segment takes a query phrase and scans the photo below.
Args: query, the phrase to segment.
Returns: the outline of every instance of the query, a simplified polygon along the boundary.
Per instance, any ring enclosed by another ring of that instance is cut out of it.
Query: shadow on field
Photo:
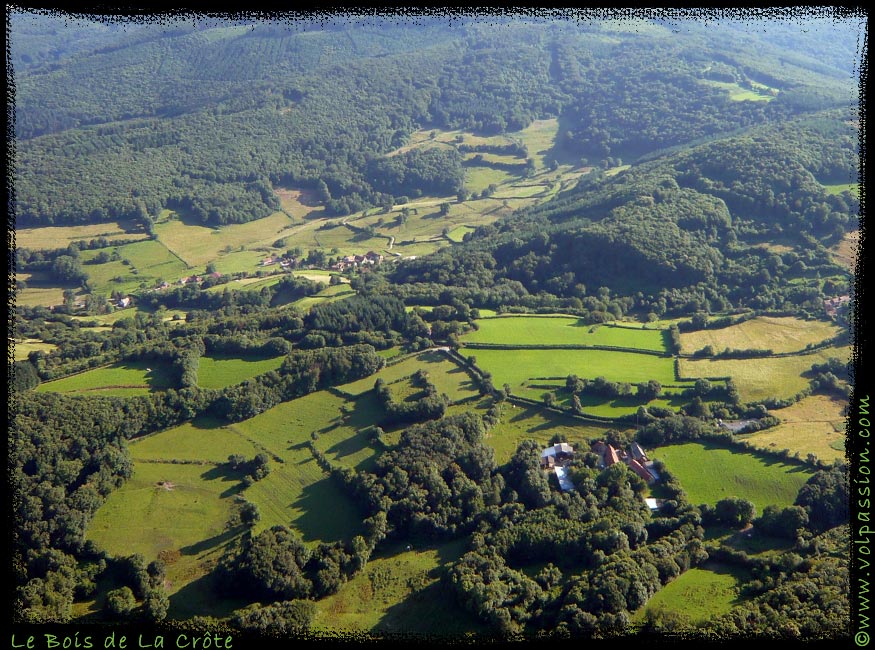
[[[242,525],[237,526],[227,530],[220,534],[200,541],[194,544],[183,547],[179,551],[184,555],[197,555],[214,548],[220,545],[228,542],[236,536],[244,531],[246,527]]]
[[[205,480],[217,480],[223,482],[229,482],[233,483],[220,494],[220,498],[226,498],[240,493],[243,489],[242,481],[246,473],[243,469],[232,470],[227,464],[220,464],[202,473],[201,478]]]

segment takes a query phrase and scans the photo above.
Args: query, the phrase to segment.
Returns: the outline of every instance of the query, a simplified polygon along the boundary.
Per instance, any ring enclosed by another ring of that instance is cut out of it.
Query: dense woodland
[[[149,233],[163,208],[215,227],[260,219],[281,208],[275,187],[310,189],[329,218],[431,195],[467,200],[465,154],[512,156],[493,168],[525,175],[534,167],[521,144],[401,149],[417,129],[459,129],[483,136],[520,131],[537,119],[558,118],[561,132],[543,155],[545,165],[573,164],[583,170],[577,183],[549,200],[478,227],[459,244],[348,276],[354,296],[301,309],[290,302],[319,294],[325,284],[290,275],[261,290],[237,289],[225,278],[137,295],[138,308],[104,328],[105,302],[89,293],[75,318],[72,287],[89,290],[89,265],[110,262],[116,242],[102,237],[65,247],[14,250],[17,271],[39,274],[65,289],[63,306],[15,308],[13,334],[52,345],[10,364],[11,428],[16,613],[26,622],[71,622],[75,605],[105,592],[101,620],[155,622],[168,617],[164,563],[138,555],[112,556],[84,538],[96,511],[134,472],[128,442],[205,415],[225,424],[246,421],[282,403],[368,377],[374,383],[357,400],[372,400],[379,414],[367,429],[376,460],[358,470],[335,463],[317,448],[315,430],[306,448],[326,476],[360,511],[363,532],[343,541],[308,544],[291,524],[252,531],[260,515],[253,503],[234,510],[240,533],[210,574],[222,595],[252,601],[223,620],[197,621],[260,634],[294,635],[311,627],[319,600],[336,593],[389,544],[461,542],[464,551],[439,569],[439,593],[495,633],[598,637],[629,633],[633,615],[674,578],[711,560],[742,574],[739,604],[694,630],[700,636],[840,637],[848,621],[848,486],[846,465],[774,451],[761,456],[812,472],[791,506],[757,509],[744,498],[694,504],[669,468],[658,462],[663,504],[652,514],[643,500],[648,484],[621,462],[604,470],[594,453],[579,453],[567,467],[576,489],[567,493],[539,465],[542,445],[527,439],[501,464],[488,440],[512,394],[456,350],[461,335],[476,328],[481,310],[572,314],[588,326],[618,319],[683,319],[666,330],[669,357],[743,359],[775,356],[771,349],[707,349],[681,356],[680,333],[722,327],[760,315],[821,316],[824,298],[851,293],[850,276],[826,251],[858,227],[859,195],[823,187],[856,181],[860,167],[848,40],[825,22],[822,34],[793,40],[793,28],[778,23],[770,41],[736,23],[713,31],[705,24],[681,21],[683,39],[612,29],[600,22],[426,17],[276,21],[181,19],[166,25],[127,25],[18,13],[11,17],[15,105],[15,217],[19,227],[97,223],[130,217]],[[604,438],[612,444],[656,447],[699,440],[747,451],[747,443],[712,424],[715,418],[750,420],[743,434],[779,423],[767,412],[817,393],[848,397],[848,368],[839,358],[806,365],[806,388],[791,398],[742,402],[735,382],[701,379],[678,395],[677,409],[651,405],[606,422]],[[145,362],[166,368],[170,387],[131,397],[74,396],[33,390],[45,382],[119,362]],[[393,384],[372,376],[388,366],[383,353],[405,354],[440,346],[473,381],[478,407],[453,404],[424,369]],[[543,405],[570,418],[581,416],[581,397],[654,399],[664,395],[660,381],[620,382],[568,375],[556,390],[572,406]],[[201,359],[222,354],[282,359],[277,368],[217,390],[198,386]],[[765,557],[713,540],[709,532],[752,524],[788,546]],[[271,460],[263,452],[251,459],[233,454],[222,467],[248,486],[269,474]],[[635,629],[654,634],[690,632],[684,620],[657,611]],[[716,82],[769,94],[770,101],[732,101]],[[315,249],[307,260],[325,262],[328,252]],[[654,26],[678,30],[677,22],[656,20]],[[400,399],[394,391],[409,383],[413,392]],[[848,344],[845,330],[828,343]],[[86,263],[81,252],[102,251]]]

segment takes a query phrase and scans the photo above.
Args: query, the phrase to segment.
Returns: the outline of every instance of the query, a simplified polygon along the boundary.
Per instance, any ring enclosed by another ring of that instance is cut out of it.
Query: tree
[[[256,504],[247,501],[242,507],[240,513],[240,519],[243,524],[250,527],[254,526],[260,519],[260,513]]]
[[[554,406],[556,401],[556,397],[555,393],[551,392],[547,392],[543,394],[542,398],[545,406],[549,408]]]
[[[125,618],[129,617],[137,605],[136,600],[132,591],[129,587],[125,586],[108,592],[106,599],[106,606],[108,610],[114,617]]]
[[[442,216],[446,216],[450,213],[451,206],[449,202],[443,202],[440,206],[440,215]]]
[[[736,497],[730,497],[718,501],[715,507],[715,516],[718,521],[723,524],[733,528],[740,528],[753,521],[756,515],[756,510],[754,504],[747,500]]]
[[[162,587],[153,589],[148,592],[144,601],[143,613],[146,618],[151,621],[159,621],[166,618],[170,603],[168,596]]]

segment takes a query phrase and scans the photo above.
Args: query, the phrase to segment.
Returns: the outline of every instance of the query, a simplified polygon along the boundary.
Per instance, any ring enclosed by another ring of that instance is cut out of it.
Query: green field
[[[763,91],[763,94],[750,89],[744,88],[736,83],[714,81],[712,80],[700,80],[700,83],[726,90],[729,94],[730,101],[762,101],[769,102],[775,97],[766,93],[770,89],[766,86],[758,85]]]
[[[465,225],[461,225],[454,228],[447,233],[447,238],[456,243],[462,242],[465,234],[475,231],[477,229],[470,226]]]
[[[330,541],[350,538],[360,533],[362,516],[337,484],[318,467],[307,445],[312,433],[343,423],[341,408],[346,408],[344,399],[322,391],[277,406],[251,419],[232,425],[231,428],[267,449],[270,453],[282,459],[282,463],[272,461],[270,474],[246,490],[245,497],[259,507],[261,520],[256,527],[256,532],[277,524],[293,525],[307,542]]]
[[[134,441],[129,446],[131,455],[134,460],[147,461],[165,460],[204,461],[215,463],[225,463],[231,454],[241,454],[251,459],[261,451],[246,438],[242,436],[229,427],[223,426],[222,422],[205,416],[195,420]]]
[[[590,380],[603,375],[608,381],[636,383],[654,379],[664,385],[675,384],[674,364],[671,358],[631,352],[577,349],[559,350],[544,350],[522,349],[512,351],[495,349],[471,349],[463,348],[460,352],[467,357],[475,356],[479,367],[492,373],[493,384],[499,387],[506,383],[510,384],[512,390],[544,382],[536,378],[551,377],[561,378],[552,381],[564,384],[564,378],[571,373]]]
[[[429,379],[436,387],[439,393],[446,393],[452,402],[472,397],[478,394],[470,377],[466,372],[442,353],[437,351],[426,351],[387,367],[374,375],[339,387],[340,390],[352,396],[356,396],[372,389],[377,378],[381,378],[388,384],[411,375],[421,369],[426,371],[429,375]]]
[[[14,361],[23,360],[27,359],[30,353],[35,351],[39,351],[47,353],[55,349],[58,346],[36,339],[26,339],[22,341],[15,341],[11,345],[14,349]]]
[[[242,357],[231,355],[210,354],[212,355],[200,357],[198,371],[198,385],[203,388],[219,389],[242,382],[244,380],[280,367],[286,356],[268,358],[258,357]]]
[[[694,331],[681,334],[681,348],[683,353],[690,354],[710,344],[717,353],[727,348],[734,349],[770,349],[777,353],[802,351],[807,345],[819,343],[840,333],[841,328],[833,322],[817,320],[806,320],[790,317],[773,317],[761,316],[725,328]]]
[[[770,411],[770,414],[782,419],[779,425],[756,433],[739,436],[761,448],[781,450],[788,449],[792,452],[798,452],[804,457],[811,453],[827,461],[844,458],[844,444],[847,421],[843,411],[848,401],[823,394],[813,394],[788,407]]]
[[[844,184],[824,184],[823,186],[827,193],[833,195],[837,195],[847,191],[858,198],[859,198],[860,183],[846,183]]]
[[[671,473],[677,478],[693,504],[707,503],[713,505],[722,498],[739,497],[751,501],[756,507],[757,513],[761,514],[766,505],[788,506],[793,504],[799,490],[812,473],[810,469],[794,464],[788,464],[749,453],[733,451],[710,443],[699,443],[695,442],[657,448],[652,451],[651,457],[663,461]]]
[[[72,242],[85,242],[100,237],[105,237],[109,240],[118,240],[147,239],[148,235],[143,230],[141,225],[133,222],[106,222],[72,226],[48,226],[32,228],[15,228],[15,246],[21,248],[27,248],[33,250],[66,248]]]
[[[390,545],[372,556],[363,572],[354,577],[335,594],[317,601],[317,614],[313,624],[314,631],[322,633],[364,631],[384,633],[463,635],[468,632],[487,632],[485,626],[443,594],[439,576],[440,568],[461,556],[465,549],[461,540],[438,546],[416,546],[408,551],[405,544]]]
[[[88,528],[86,538],[113,555],[124,556],[140,552],[148,562],[162,554],[167,564],[168,593],[172,596],[203,576],[219,558],[230,541],[242,532],[242,528],[228,529],[226,525],[235,509],[234,495],[242,477],[230,475],[213,466],[136,462],[132,477],[118,490],[110,494],[103,506],[98,510]]]
[[[714,377],[732,377],[738,387],[741,400],[747,402],[766,399],[770,397],[783,398],[792,397],[809,385],[809,380],[801,375],[816,363],[822,363],[832,356],[845,360],[850,358],[850,346],[821,349],[812,354],[773,358],[752,359],[700,360],[680,359],[680,375],[685,378]]]
[[[146,394],[152,391],[175,387],[175,382],[168,369],[159,365],[154,361],[121,362],[113,365],[84,372],[60,379],[44,383],[37,387],[37,392],[54,392],[109,396],[125,396]]]
[[[478,329],[459,338],[462,343],[489,343],[513,345],[595,345],[641,349],[667,353],[663,331],[585,324],[573,317],[505,316],[493,318],[482,318],[476,321]]]
[[[700,568],[689,569],[666,585],[651,598],[644,607],[633,615],[633,623],[642,622],[647,611],[655,612],[660,611],[677,615],[684,621],[693,625],[705,622],[726,613],[735,605],[740,604],[739,591],[739,583],[747,576],[737,568],[710,562]]]
[[[351,288],[345,283],[327,287],[315,295],[298,299],[291,304],[303,310],[307,310],[316,305],[344,299],[352,296],[356,294],[355,290]]]

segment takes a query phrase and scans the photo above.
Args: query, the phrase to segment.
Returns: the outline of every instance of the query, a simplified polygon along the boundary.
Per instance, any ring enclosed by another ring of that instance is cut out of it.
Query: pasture
[[[152,391],[176,387],[175,380],[168,369],[154,361],[132,361],[118,363],[40,384],[35,390],[39,392],[53,392],[107,396],[126,396],[147,394]]]
[[[739,437],[765,449],[788,449],[792,452],[798,452],[804,457],[811,452],[819,458],[829,461],[845,457],[843,447],[837,443],[844,443],[847,422],[843,410],[848,402],[828,395],[814,394],[786,408],[770,411],[770,414],[781,419],[781,425],[751,434],[747,434]]]
[[[371,376],[340,386],[339,390],[354,397],[373,389],[377,378],[381,378],[389,384],[411,375],[421,369],[428,373],[430,382],[435,385],[439,393],[446,393],[451,401],[463,400],[479,394],[467,372],[445,356],[441,351],[425,351],[383,369]]]
[[[275,524],[292,525],[300,532],[304,541],[311,543],[348,539],[361,532],[362,515],[338,485],[318,467],[307,445],[312,433],[341,424],[345,400],[323,391],[288,402],[282,403],[249,420],[231,425],[233,431],[238,432],[284,462],[271,461],[271,473],[245,490],[245,498],[260,507],[261,519],[254,529],[256,533]]]
[[[24,281],[27,285],[25,289],[16,289],[14,294],[14,301],[16,305],[32,307],[39,306],[50,306],[64,304],[63,288],[59,286],[53,286],[45,274],[39,273],[15,273],[15,281]]]
[[[826,192],[831,195],[839,195],[846,191],[851,193],[855,197],[859,198],[860,183],[854,182],[853,183],[835,184],[823,184],[823,187]]]
[[[355,290],[349,287],[348,283],[344,283],[332,286],[329,286],[312,296],[307,296],[290,303],[302,310],[308,310],[315,305],[330,302],[347,298],[356,294]]]
[[[470,632],[487,632],[485,626],[443,594],[440,583],[440,574],[443,566],[457,559],[466,551],[461,541],[454,541],[439,546],[415,544],[409,551],[405,543],[388,545],[373,555],[364,570],[342,586],[338,592],[316,602],[317,612],[313,625],[314,632],[319,633],[369,631],[374,633],[415,634],[441,634],[460,635]]]
[[[42,341],[38,339],[26,339],[19,341],[10,342],[10,347],[14,348],[14,361],[26,360],[31,352],[38,351],[46,353],[56,349],[56,345]]]
[[[204,461],[212,463],[226,463],[230,454],[241,454],[250,460],[262,450],[229,426],[223,426],[222,421],[205,416],[190,422],[132,441],[129,445],[131,456],[136,461],[149,461],[153,462],[161,460]]]
[[[649,330],[601,325],[584,324],[578,318],[570,317],[511,316],[503,316],[494,318],[481,318],[476,321],[477,330],[460,337],[462,343],[488,343],[512,345],[596,345],[640,349],[667,353],[663,332],[658,330]]]
[[[751,453],[735,451],[710,443],[692,442],[655,448],[650,454],[651,458],[660,459],[678,480],[688,496],[690,502],[696,505],[706,503],[713,505],[722,498],[737,497],[749,500],[756,506],[757,514],[761,514],[766,505],[788,506],[793,504],[799,490],[813,472],[802,465],[785,463]]]
[[[564,386],[564,379],[571,373],[583,378],[593,379],[602,375],[608,381],[638,383],[654,379],[664,385],[676,384],[673,359],[632,352],[582,349],[547,350],[525,349],[506,350],[462,348],[460,353],[468,358],[475,357],[479,367],[490,372],[494,386],[501,386],[507,382],[513,390],[533,384],[545,383],[542,378],[553,378],[546,383],[560,382]]]
[[[148,239],[148,235],[143,231],[141,226],[134,222],[120,221],[70,226],[46,226],[31,228],[15,228],[15,247],[26,248],[33,250],[48,250],[68,247],[73,242],[84,242],[101,237],[105,237],[110,240],[119,240]]]
[[[447,238],[456,243],[459,243],[463,241],[465,234],[470,232],[474,232],[476,229],[470,226],[465,225],[461,225],[454,228],[447,233]]]
[[[847,361],[850,357],[850,346],[824,348],[811,354],[774,358],[712,360],[708,359],[699,360],[679,359],[681,377],[688,378],[732,377],[736,384],[742,401],[749,402],[766,399],[770,397],[785,398],[793,396],[808,386],[810,381],[802,375],[815,363],[823,363],[832,356]]]
[[[767,93],[769,89],[767,86],[757,85],[761,92],[755,90],[744,88],[736,83],[724,82],[709,80],[700,80],[699,83],[710,86],[722,89],[728,92],[731,101],[771,101],[775,97]]]
[[[205,267],[208,262],[215,262],[218,271],[225,273],[236,272],[240,261],[234,262],[234,253],[246,253],[245,259],[252,259],[252,265],[240,270],[254,270],[256,263],[262,259],[275,241],[290,235],[297,224],[284,213],[277,212],[261,219],[242,224],[232,224],[217,228],[209,227],[166,210],[161,213],[155,224],[155,231],[160,242],[183,260],[191,268]]]
[[[683,621],[693,625],[705,622],[726,613],[735,605],[740,603],[740,584],[747,576],[743,571],[735,567],[709,562],[702,567],[689,569],[666,585],[649,599],[646,605],[633,615],[632,622],[637,623],[643,622],[645,614],[649,611],[653,613],[664,612],[677,616]]]
[[[202,577],[218,559],[226,547],[243,529],[226,527],[237,506],[233,497],[242,477],[229,474],[212,465],[175,464],[135,462],[133,476],[118,490],[110,494],[89,525],[85,537],[113,555],[124,556],[140,552],[148,562],[162,556],[167,564],[168,591],[171,596],[190,583]]]
[[[261,357],[242,357],[233,355],[211,354],[199,358],[198,377],[198,385],[203,388],[219,389],[236,384],[260,374],[273,370],[277,370],[281,365],[285,356],[267,358]]]
[[[727,348],[734,349],[771,349],[776,353],[794,352],[804,350],[807,345],[819,343],[840,334],[841,328],[832,322],[817,320],[804,320],[792,317],[777,317],[759,316],[750,320],[724,328],[681,333],[681,352],[690,354],[708,345],[712,346],[717,353]]]

